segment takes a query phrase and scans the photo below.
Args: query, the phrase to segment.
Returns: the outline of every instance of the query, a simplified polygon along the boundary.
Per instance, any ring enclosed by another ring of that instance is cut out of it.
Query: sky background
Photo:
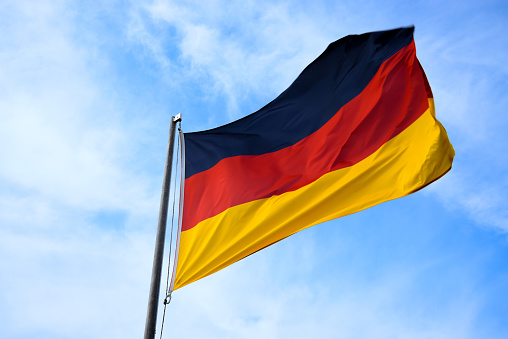
[[[144,329],[167,138],[171,115],[183,113],[182,130],[189,132],[216,127],[256,111],[281,93],[331,42],[347,35],[414,25],[417,54],[433,88],[438,119],[444,124],[457,154],[452,169],[445,177],[415,194],[302,231],[215,274],[176,291],[166,313],[165,338],[508,338],[508,116],[508,1],[235,1],[46,1],[0,0],[0,338],[141,338]]]

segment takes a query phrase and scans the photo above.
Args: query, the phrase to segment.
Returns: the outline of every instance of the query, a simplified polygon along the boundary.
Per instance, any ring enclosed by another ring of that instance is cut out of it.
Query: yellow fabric
[[[310,226],[360,211],[374,205],[410,194],[437,179],[450,169],[454,155],[454,151],[445,130],[435,118],[433,99],[429,99],[430,107],[418,120],[397,136],[386,143],[375,153],[353,166],[325,174],[314,182],[297,190],[232,207],[218,215],[203,221],[191,229],[181,233],[179,254],[175,284],[175,290],[217,271],[263,248]]]

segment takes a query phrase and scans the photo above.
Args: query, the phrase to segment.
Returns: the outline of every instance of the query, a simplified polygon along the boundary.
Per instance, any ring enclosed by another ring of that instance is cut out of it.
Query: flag
[[[414,27],[347,36],[333,43],[297,77],[293,84],[274,100],[258,111],[232,123],[210,130],[184,134],[185,144],[185,175],[183,212],[178,259],[174,284],[175,290],[217,271],[247,256],[310,226],[360,211],[377,204],[413,193],[439,178],[450,170],[454,155],[454,150],[442,125],[436,120],[432,93],[424,72],[417,58],[413,36]]]

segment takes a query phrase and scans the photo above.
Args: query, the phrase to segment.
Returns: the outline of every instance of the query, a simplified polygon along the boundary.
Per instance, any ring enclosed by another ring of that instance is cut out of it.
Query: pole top
[[[181,121],[182,114],[180,113],[175,116],[173,116],[173,122],[176,122],[174,123]]]

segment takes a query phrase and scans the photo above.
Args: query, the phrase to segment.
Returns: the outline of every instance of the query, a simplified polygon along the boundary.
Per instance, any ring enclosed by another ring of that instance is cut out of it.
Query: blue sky
[[[275,98],[329,43],[345,35],[414,25],[417,54],[433,87],[438,118],[445,126],[457,153],[453,168],[445,177],[416,194],[376,206],[368,210],[307,229],[220,272],[178,290],[168,308],[164,338],[508,338],[508,153],[506,108],[508,104],[508,5],[502,1],[241,1],[105,1],[101,2],[0,0],[0,289],[0,338],[138,338],[143,334],[168,129],[170,116],[182,112],[184,132],[212,128],[251,113]]]

